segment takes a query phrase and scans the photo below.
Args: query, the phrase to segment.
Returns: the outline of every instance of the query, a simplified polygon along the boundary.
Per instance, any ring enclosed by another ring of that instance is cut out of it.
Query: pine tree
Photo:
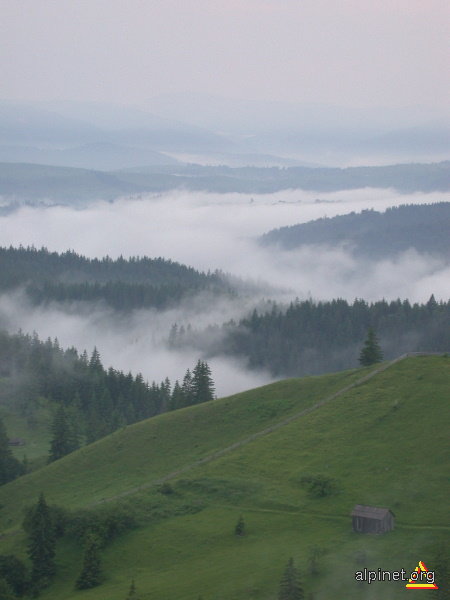
[[[183,406],[183,391],[177,379],[172,390],[172,392],[169,406],[169,410],[175,410]]]
[[[13,455],[9,444],[9,440],[2,420],[0,417],[0,486],[16,478],[16,477],[24,473],[24,467]]]
[[[199,360],[193,371],[192,383],[193,395],[193,402],[196,404],[206,402],[214,399],[214,383],[211,376],[211,371],[206,361]]]
[[[378,340],[373,329],[369,328],[365,342],[360,354],[359,361],[362,366],[369,366],[376,363],[383,361],[383,354],[380,347]]]
[[[308,555],[308,559],[309,573],[311,576],[315,576],[319,574],[319,570],[320,559],[324,552],[322,548],[318,546],[314,546],[309,549]]]
[[[34,508],[31,515],[28,542],[28,555],[32,563],[31,579],[33,584],[38,587],[44,587],[48,584],[51,577],[55,571],[55,537],[54,524],[44,497],[43,493],[41,493],[37,504]]]
[[[162,412],[166,412],[170,409],[171,395],[171,382],[167,376],[160,386],[160,401],[159,412],[164,413]]]
[[[94,349],[91,355],[89,362],[89,369],[94,372],[96,372],[100,374],[103,374],[103,367],[101,361],[100,355],[96,347],[94,347]]]
[[[242,515],[239,518],[237,523],[235,527],[235,535],[238,536],[244,536],[246,532],[245,531],[245,523],[243,518]]]
[[[298,572],[294,565],[293,558],[290,558],[286,567],[285,571],[281,580],[279,589],[278,600],[304,600],[304,594],[300,584]]]
[[[79,443],[76,434],[68,420],[66,412],[63,406],[60,406],[57,410],[55,414],[51,428],[52,437],[49,454],[48,462],[50,463],[63,457],[79,447]]]
[[[87,537],[82,570],[76,582],[75,587],[77,589],[89,589],[98,586],[101,582],[101,567],[99,541],[95,535],[91,534]]]
[[[128,594],[125,600],[139,600],[139,596],[138,596],[134,580],[132,580]]]
[[[182,394],[182,406],[190,406],[193,402],[194,397],[193,392],[193,385],[191,372],[188,368],[183,379],[182,388],[181,386]]]

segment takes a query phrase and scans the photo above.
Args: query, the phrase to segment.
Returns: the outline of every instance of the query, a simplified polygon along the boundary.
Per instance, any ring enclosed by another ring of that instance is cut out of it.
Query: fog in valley
[[[74,345],[78,350],[98,348],[105,366],[142,373],[146,379],[159,381],[167,376],[174,382],[202,356],[202,348],[171,349],[167,342],[171,326],[175,323],[200,329],[243,317],[262,301],[269,299],[287,303],[295,298],[321,300],[336,298],[373,300],[407,298],[412,302],[425,302],[433,292],[437,299],[446,299],[450,292],[450,267],[443,259],[419,254],[412,249],[388,260],[375,261],[359,258],[344,248],[336,249],[311,246],[289,251],[258,245],[258,237],[273,228],[373,208],[379,211],[402,204],[423,204],[447,200],[444,193],[400,195],[391,190],[363,189],[342,192],[318,193],[295,190],[266,195],[188,193],[182,191],[137,198],[124,198],[111,203],[99,201],[82,210],[64,206],[33,207],[25,206],[1,218],[1,245],[45,246],[51,251],[63,252],[70,249],[89,257],[147,256],[171,259],[204,271],[217,269],[241,279],[241,297],[234,299],[212,299],[204,295],[187,300],[180,306],[165,311],[137,310],[128,314],[119,314],[102,304],[93,305],[80,303],[31,306],[23,293],[5,294],[0,298],[0,326],[10,331],[37,332],[41,338],[57,337],[63,347]],[[250,371],[244,365],[228,357],[217,356],[209,360],[219,397],[269,382],[270,373]],[[216,330],[210,336],[220,335]]]

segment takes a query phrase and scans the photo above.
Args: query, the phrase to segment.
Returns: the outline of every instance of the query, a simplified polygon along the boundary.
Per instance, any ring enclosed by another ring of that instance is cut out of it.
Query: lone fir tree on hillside
[[[304,593],[300,583],[300,578],[297,569],[295,568],[293,558],[290,558],[287,565],[280,583],[278,598],[278,600],[304,600]]]
[[[28,547],[28,555],[32,563],[31,580],[36,590],[49,584],[49,580],[55,572],[55,551],[56,539],[54,525],[49,508],[45,500],[43,493],[41,493],[37,504],[34,508],[31,515],[29,530]]]
[[[75,587],[77,589],[89,589],[98,586],[101,582],[101,564],[100,557],[99,542],[95,535],[90,534],[87,538],[82,570],[76,582]]]
[[[373,329],[369,328],[365,342],[360,354],[359,361],[362,366],[369,366],[376,363],[383,361],[383,354],[381,349],[377,338]]]

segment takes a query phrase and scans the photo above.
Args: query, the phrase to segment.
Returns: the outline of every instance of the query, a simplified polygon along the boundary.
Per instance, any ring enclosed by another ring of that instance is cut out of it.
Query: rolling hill
[[[112,200],[121,197],[146,193],[159,193],[175,189],[224,193],[264,194],[291,189],[299,189],[325,192],[366,188],[392,188],[401,193],[447,191],[450,187],[450,161],[426,164],[399,164],[387,166],[379,166],[339,168],[313,168],[296,166],[283,168],[207,166],[184,164],[167,165],[158,163],[152,166],[155,157],[143,151],[141,157],[137,148],[132,151],[138,167],[107,171],[91,170],[74,166],[89,163],[76,161],[72,166],[49,166],[45,164],[28,164],[24,162],[0,162],[0,195],[7,201],[52,204],[65,204],[82,206],[90,202],[101,200]],[[103,161],[107,159],[104,149],[100,151]],[[124,139],[123,144],[133,145]],[[115,150],[113,145],[107,152]],[[147,157],[151,162],[146,164]]]
[[[413,248],[418,252],[437,256],[448,261],[450,257],[450,246],[448,232],[450,225],[450,202],[442,202],[429,205],[404,205],[390,208],[382,213],[372,210],[365,210],[358,214],[352,213],[331,218],[322,218],[305,223],[274,229],[261,236],[260,243],[266,246],[276,245],[286,250],[290,250],[309,245],[335,247],[343,247],[356,256],[372,260],[390,258]]]
[[[57,543],[58,573],[51,587],[41,593],[42,600],[124,600],[133,577],[142,600],[246,600],[251,599],[274,600],[283,569],[291,555],[301,572],[306,598],[405,598],[409,592],[401,582],[355,583],[355,571],[363,569],[414,569],[421,559],[431,568],[437,552],[450,536],[448,501],[448,454],[450,359],[447,355],[407,357],[381,366],[316,377],[286,380],[227,398],[162,415],[125,428],[62,459],[0,488],[0,528],[0,553],[24,556],[26,541],[20,527],[24,509],[44,490],[48,503],[94,515],[128,514],[131,525],[102,550],[104,581],[101,586],[81,592],[72,589],[83,559],[80,540],[68,534]],[[395,531],[379,536],[352,533],[349,514],[355,504],[389,507],[396,515]],[[233,529],[240,514],[245,520],[247,535],[236,538]],[[315,494],[308,481],[325,481],[325,494]],[[426,592],[416,592],[416,598],[425,597]],[[315,569],[309,559],[316,555]]]

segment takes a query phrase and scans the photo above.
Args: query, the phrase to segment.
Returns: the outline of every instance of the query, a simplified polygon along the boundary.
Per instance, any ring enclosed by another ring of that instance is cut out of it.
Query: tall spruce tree
[[[295,568],[293,558],[290,558],[287,565],[280,583],[278,598],[278,600],[304,600],[304,595],[303,590],[300,584],[300,578],[297,569]]]
[[[51,428],[52,437],[49,454],[48,462],[50,463],[63,457],[79,447],[79,442],[75,431],[68,418],[64,408],[61,404],[55,414]]]
[[[188,368],[184,376],[181,388],[182,394],[182,407],[193,405],[194,396],[193,389],[192,374]]]
[[[206,361],[197,360],[198,361],[193,371],[192,383],[194,404],[206,402],[214,399],[214,394],[215,390],[210,368]]]
[[[169,406],[169,410],[175,410],[183,406],[183,392],[178,380],[176,380],[172,392]]]
[[[362,366],[369,366],[376,363],[383,361],[383,354],[373,328],[369,328],[365,342],[360,354],[359,361]]]
[[[0,486],[14,479],[18,476],[24,473],[24,467],[13,455],[9,444],[9,440],[2,420],[0,417]]]
[[[29,526],[28,545],[28,555],[32,564],[31,580],[34,587],[38,589],[49,584],[50,579],[55,572],[55,548],[56,540],[53,521],[43,493],[41,493],[38,501],[31,513]]]
[[[89,589],[98,586],[101,582],[101,571],[100,546],[98,538],[93,534],[89,534],[86,539],[86,543],[82,570],[75,584],[75,589]]]

